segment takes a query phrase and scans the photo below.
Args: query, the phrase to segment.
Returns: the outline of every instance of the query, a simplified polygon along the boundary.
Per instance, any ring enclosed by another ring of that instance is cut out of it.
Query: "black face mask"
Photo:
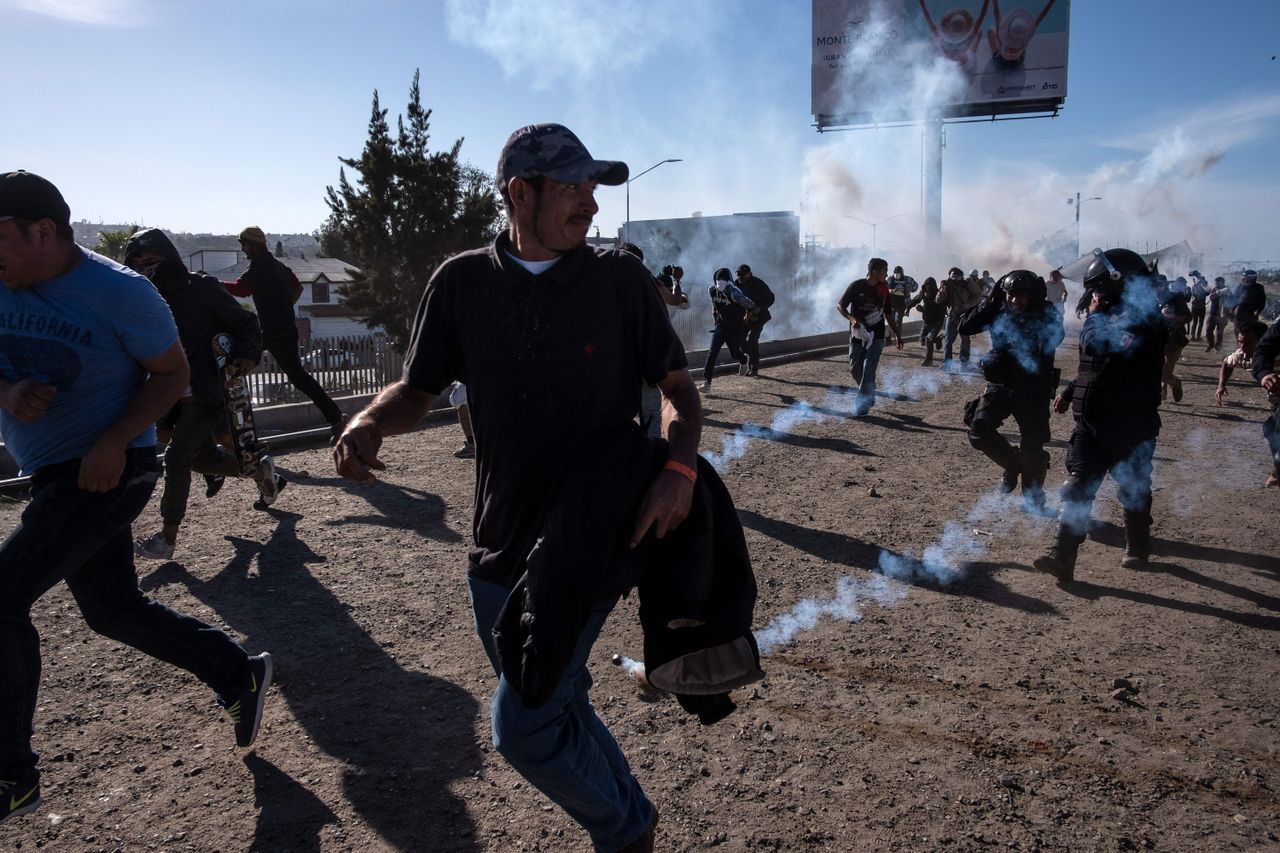
[[[139,274],[154,282],[157,274],[164,263],[163,257],[146,262],[133,262],[129,263],[130,268]]]

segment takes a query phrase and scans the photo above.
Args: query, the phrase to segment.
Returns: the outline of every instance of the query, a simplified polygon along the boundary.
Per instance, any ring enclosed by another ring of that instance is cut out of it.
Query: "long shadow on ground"
[[[344,516],[325,520],[325,526],[344,526],[354,524],[367,524],[383,527],[412,530],[422,537],[448,543],[462,542],[464,537],[445,522],[447,506],[441,497],[432,493],[379,479],[371,482],[358,482],[335,476],[329,477],[309,476],[297,479],[297,486],[304,488],[319,487],[338,488],[367,502],[375,512],[366,514]],[[282,502],[286,507],[289,491],[282,493]],[[288,475],[288,470],[277,467]]]
[[[873,452],[868,450],[847,439],[841,438],[819,438],[774,431],[768,431],[770,433],[752,437],[785,444],[804,449],[816,449],[833,451],[862,456],[878,456]],[[743,428],[744,424],[703,417],[703,424],[720,428],[728,432],[736,432]]]
[[[281,523],[265,544],[229,535],[236,556],[210,581],[197,578],[173,561],[146,578],[147,589],[180,582],[248,640],[249,647],[270,650],[276,663],[278,691],[314,745],[341,765],[343,791],[352,808],[390,845],[403,850],[475,850],[474,829],[463,802],[449,790],[455,781],[472,775],[483,766],[473,732],[479,705],[466,691],[445,680],[401,667],[352,616],[352,609],[309,573],[306,564],[325,560],[296,537],[297,514],[273,511]],[[331,821],[331,804],[324,804],[274,767],[249,763],[254,772],[261,811],[252,849],[292,849],[296,839],[313,839],[323,824]],[[258,578],[250,576],[256,563]]]
[[[766,517],[752,511],[739,508],[738,513],[744,526],[827,562],[868,572],[877,572],[881,548],[845,534],[808,528],[785,521]],[[1057,612],[1054,606],[1043,600],[1015,592],[997,579],[997,572],[1007,568],[1023,568],[1008,564],[989,562],[973,562],[965,566],[963,577],[952,585],[944,586],[924,581],[913,583],[945,594],[969,596],[997,605],[1034,613],[1052,614]]]

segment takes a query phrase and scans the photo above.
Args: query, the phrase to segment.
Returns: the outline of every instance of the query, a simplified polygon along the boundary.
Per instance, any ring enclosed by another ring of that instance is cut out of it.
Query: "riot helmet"
[[[1031,271],[1024,269],[1017,269],[1008,273],[1001,278],[997,285],[1009,295],[1022,294],[1029,296],[1033,304],[1038,304],[1047,300],[1047,285],[1043,278]]]
[[[1093,251],[1093,258],[1083,278],[1084,289],[1094,291],[1111,300],[1118,299],[1124,288],[1126,282],[1137,279],[1149,279],[1152,273],[1145,260],[1137,253],[1127,249],[1117,248],[1104,251],[1096,247]]]

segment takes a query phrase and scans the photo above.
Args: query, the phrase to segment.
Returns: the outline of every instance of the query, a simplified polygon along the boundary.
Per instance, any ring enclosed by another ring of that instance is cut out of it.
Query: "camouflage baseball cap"
[[[569,129],[559,124],[546,123],[527,126],[516,130],[507,140],[500,155],[495,182],[505,198],[510,179],[514,177],[529,178],[543,176],[566,183],[593,181],[612,186],[623,184],[629,178],[629,169],[625,163],[617,161],[594,160],[582,143]]]

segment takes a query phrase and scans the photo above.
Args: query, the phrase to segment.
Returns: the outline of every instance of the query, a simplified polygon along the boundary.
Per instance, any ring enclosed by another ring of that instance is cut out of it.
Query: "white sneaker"
[[[701,391],[703,395],[710,396],[712,395],[711,386],[711,381],[704,381],[701,386]]]
[[[260,463],[260,478],[257,484],[260,495],[260,503],[265,507],[271,506],[277,499],[279,492],[273,459],[268,455],[263,457]]]
[[[135,554],[148,559],[161,560],[171,560],[175,551],[175,546],[166,541],[162,532],[158,532],[144,539],[135,540],[134,545]]]

